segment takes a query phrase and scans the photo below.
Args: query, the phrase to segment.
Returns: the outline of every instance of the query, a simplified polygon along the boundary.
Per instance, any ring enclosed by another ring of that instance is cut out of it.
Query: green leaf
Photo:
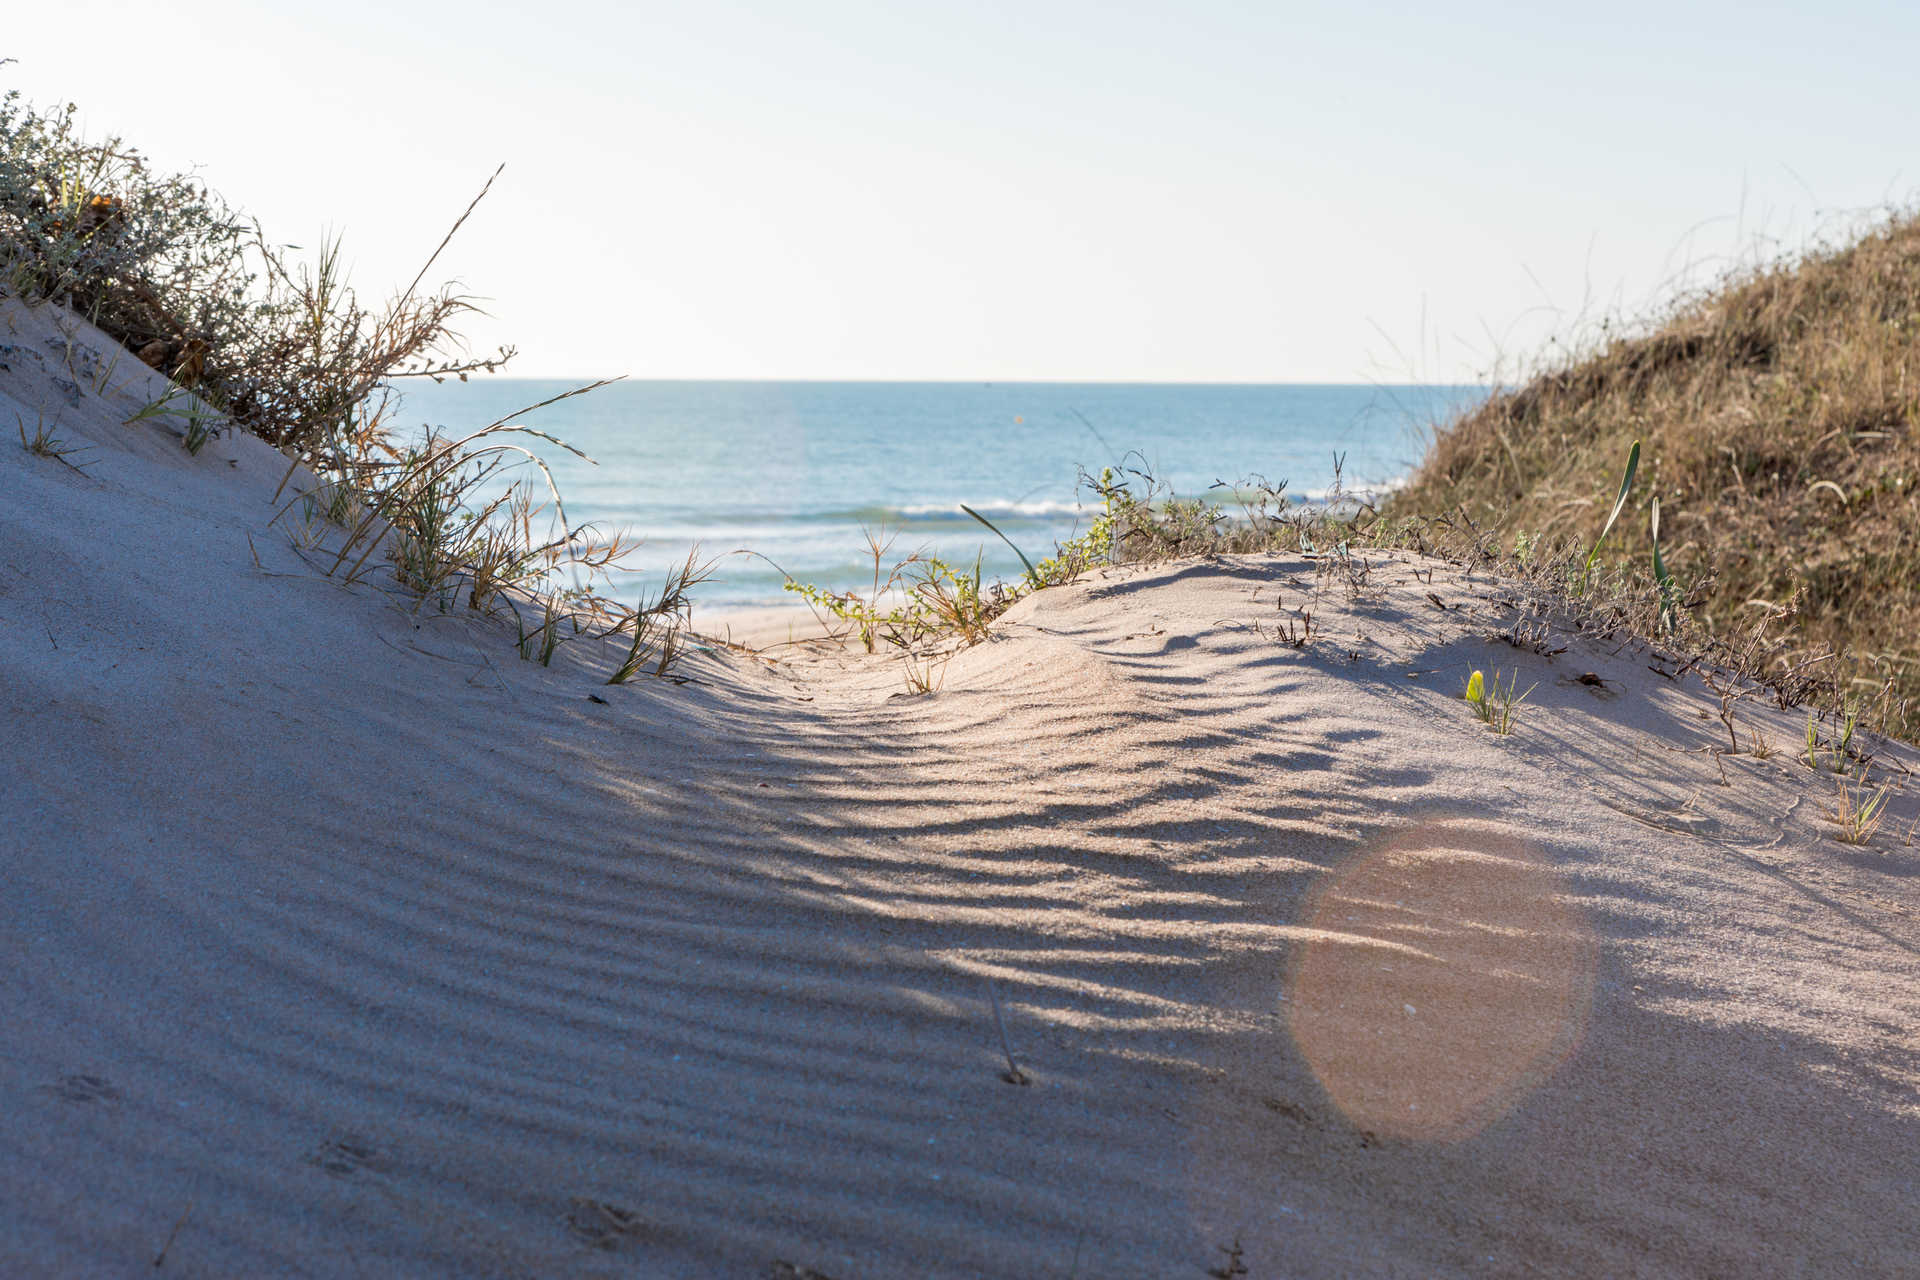
[[[1627,501],[1635,475],[1640,455],[1641,442],[1637,440],[1632,444],[1614,507],[1600,534],[1587,555],[1582,574],[1581,587],[1583,592],[1592,567],[1607,537],[1620,515]]]

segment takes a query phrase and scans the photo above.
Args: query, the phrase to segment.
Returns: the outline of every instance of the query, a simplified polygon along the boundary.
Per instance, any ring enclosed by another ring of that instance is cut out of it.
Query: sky
[[[684,3],[90,0],[83,32],[61,4],[14,5],[0,34],[0,82],[39,106],[76,102],[91,136],[119,135],[165,168],[193,171],[288,245],[341,234],[360,294],[377,302],[404,286],[497,165],[506,169],[434,271],[486,301],[465,330],[473,348],[516,345],[515,375],[569,377],[1462,383],[1514,376],[1606,319],[1634,320],[1728,267],[1828,236],[1914,196],[1920,6],[1885,4],[1537,4],[1121,2]]]

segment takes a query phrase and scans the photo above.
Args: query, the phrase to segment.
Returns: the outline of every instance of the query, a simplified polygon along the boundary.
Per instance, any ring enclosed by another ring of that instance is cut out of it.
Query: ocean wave
[[[998,501],[988,500],[963,504],[988,519],[1015,518],[1042,518],[1052,516],[1076,516],[1084,514],[1088,509],[1084,503],[1053,501]],[[961,503],[946,503],[913,504],[891,509],[899,516],[909,520],[942,519],[971,520]]]
[[[974,531],[990,537],[957,501],[869,505],[821,509],[782,510],[771,506],[734,510],[675,505],[641,509],[600,508],[588,503],[570,503],[570,516],[608,527],[622,526],[650,537],[703,542],[839,538],[854,528],[898,530],[912,537]],[[1095,499],[1077,502],[1053,500],[988,500],[964,504],[995,524],[1013,528],[1055,530],[1090,523],[1103,509]],[[1285,489],[1281,500],[1288,505],[1345,507],[1360,502],[1375,502],[1405,485],[1402,479],[1385,482]],[[1195,493],[1175,495],[1182,500],[1202,500],[1223,508],[1230,516],[1241,506],[1271,502],[1270,496],[1255,488],[1212,488]],[[1166,495],[1155,494],[1156,507]]]

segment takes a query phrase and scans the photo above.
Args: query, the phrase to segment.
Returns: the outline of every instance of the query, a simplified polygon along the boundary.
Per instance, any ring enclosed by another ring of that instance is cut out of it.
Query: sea
[[[1234,495],[1262,482],[1298,502],[1324,502],[1333,487],[1378,494],[1401,484],[1426,451],[1434,428],[1487,394],[1476,386],[1330,385],[622,381],[533,410],[579,383],[478,377],[467,382],[407,383],[398,423],[459,437],[504,419],[564,441],[583,457],[528,434],[492,437],[525,446],[547,463],[570,528],[589,524],[600,538],[618,533],[638,546],[599,588],[632,604],[693,551],[715,565],[696,602],[707,613],[793,602],[789,579],[837,591],[870,589],[875,575],[870,538],[887,545],[886,564],[920,552],[1012,582],[1022,573],[1011,543],[1035,563],[1086,528],[1101,504],[1086,480],[1109,466],[1141,492],[1150,480],[1161,495],[1209,498],[1234,511]],[[527,463],[519,475],[546,493],[544,480]],[[967,514],[963,505],[987,518],[1007,542]],[[560,515],[549,499],[544,518],[557,528]]]

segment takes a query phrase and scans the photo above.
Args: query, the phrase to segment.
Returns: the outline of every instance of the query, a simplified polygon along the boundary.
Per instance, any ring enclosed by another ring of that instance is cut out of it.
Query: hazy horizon
[[[1621,6],[1600,17],[1495,3],[1443,14],[1405,3],[1356,14],[1330,2],[1256,8],[1199,0],[1176,15],[1075,3],[993,6],[583,4],[538,24],[505,5],[192,1],[166,6],[91,6],[86,40],[51,6],[10,14],[0,84],[43,106],[74,101],[91,137],[118,134],[166,169],[192,169],[282,242],[313,247],[328,228],[343,232],[356,286],[373,302],[407,282],[499,163],[501,178],[434,270],[488,301],[465,329],[475,350],[517,345],[513,376],[718,381],[993,381],[1280,385],[1474,384],[1527,365],[1605,317],[1635,318],[1732,264],[1789,249],[1910,197],[1907,65],[1920,14],[1890,5]]]

